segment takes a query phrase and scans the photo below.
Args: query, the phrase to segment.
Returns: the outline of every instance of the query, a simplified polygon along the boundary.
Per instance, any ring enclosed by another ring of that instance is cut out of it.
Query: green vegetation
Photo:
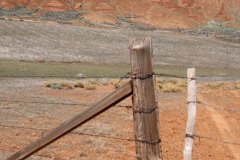
[[[0,8],[0,16],[31,16],[33,13],[33,11],[28,9],[28,8],[20,6],[10,9],[6,9]]]
[[[229,26],[227,23],[219,21],[211,20],[205,25],[198,28],[196,32],[199,34],[213,35],[215,37],[224,40],[228,41],[233,42],[239,43],[240,41],[240,32],[239,28]]]
[[[75,78],[77,74],[81,73],[87,77],[112,78],[118,78],[124,75],[131,70],[129,64],[101,64],[79,63],[71,63],[49,62],[37,62],[15,61],[0,61],[0,76],[3,77],[58,77]],[[233,76],[240,77],[240,73],[238,69],[213,68],[197,68],[197,75],[200,76],[212,77],[213,76]],[[155,72],[161,74],[163,77],[166,76],[186,77],[186,73],[187,67],[171,66],[154,66]]]
[[[44,19],[51,20],[57,20],[61,22],[62,21],[69,21],[79,19],[79,18],[82,19],[81,16],[84,13],[82,12],[71,10],[71,11],[55,12],[48,12],[44,15]]]

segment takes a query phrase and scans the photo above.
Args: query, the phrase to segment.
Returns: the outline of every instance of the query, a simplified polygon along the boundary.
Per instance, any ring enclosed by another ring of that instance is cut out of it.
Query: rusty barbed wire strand
[[[112,139],[117,140],[128,141],[133,142],[138,141],[133,139],[127,138],[129,139],[118,137],[116,137],[99,134],[93,134],[80,132],[72,131],[73,132],[69,132],[68,134],[73,135],[81,135],[94,137],[98,137]],[[48,129],[42,129],[38,128],[26,127],[19,126],[7,125],[0,124],[1,127],[12,128],[23,129],[28,130],[32,130],[44,132],[48,131]]]
[[[197,101],[198,104],[201,104],[205,106],[206,107],[210,107],[216,110],[219,110],[227,112],[231,112],[236,113],[240,112],[240,109],[235,109],[223,108],[219,108],[214,106],[202,101]]]
[[[236,145],[240,145],[240,143],[232,142],[228,141],[215,138],[207,136],[203,136],[198,134],[195,134],[195,137],[199,138],[199,142],[201,139],[207,139],[220,142],[226,144]]]

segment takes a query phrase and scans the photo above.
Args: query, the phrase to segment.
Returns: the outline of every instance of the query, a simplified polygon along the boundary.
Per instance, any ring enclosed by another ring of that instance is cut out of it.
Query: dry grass
[[[239,82],[236,82],[235,86],[234,84],[234,89],[239,90],[240,88],[240,80]]]
[[[156,79],[156,88],[162,90],[164,92],[171,92],[175,93],[183,91],[185,88],[186,90],[187,85],[187,81],[185,80],[171,79],[167,80],[159,79],[160,78]]]
[[[88,84],[90,83],[87,84],[83,87],[87,90],[95,90],[96,88],[96,86],[92,84]]]
[[[113,80],[112,79],[111,84],[115,86],[115,88],[119,88],[120,87],[129,81],[125,80],[120,80],[122,81],[117,80]]]
[[[88,81],[89,83],[94,85],[98,85],[99,83],[97,79],[93,79]]]
[[[171,83],[167,83],[162,86],[162,91],[165,92],[171,92],[175,93],[179,92],[183,90],[184,89],[176,84]]]
[[[215,82],[211,83],[208,83],[207,86],[211,89],[218,89],[224,85],[224,83],[222,82]]]
[[[54,89],[72,89],[73,87],[71,83],[66,81],[60,80],[49,80],[51,81],[47,81],[45,84],[45,87],[48,87]]]
[[[80,81],[77,81],[74,85],[75,88],[84,88],[84,83]]]
[[[105,86],[110,84],[110,81],[106,78],[102,78],[104,79],[101,79],[100,83]]]

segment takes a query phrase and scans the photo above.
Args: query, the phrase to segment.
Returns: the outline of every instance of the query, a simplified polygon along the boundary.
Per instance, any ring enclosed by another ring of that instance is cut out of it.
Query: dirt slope
[[[233,21],[239,23],[240,11],[240,1],[234,0],[123,0],[119,1],[115,0],[0,0],[0,7],[7,8],[12,8],[18,6],[25,6],[32,9],[38,9],[38,12],[49,11],[81,10],[84,11],[84,18],[93,22],[97,22],[118,23],[119,17],[124,18],[131,22],[141,23],[156,27],[165,28],[190,28],[198,26],[204,24],[212,19],[224,21]]]

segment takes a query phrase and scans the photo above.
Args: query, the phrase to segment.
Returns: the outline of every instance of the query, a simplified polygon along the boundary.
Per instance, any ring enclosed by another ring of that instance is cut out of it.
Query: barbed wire
[[[123,76],[108,76],[110,77],[104,76],[86,76],[80,77],[76,76],[72,76],[68,75],[70,76],[52,75],[54,76],[50,75],[31,75],[27,76],[21,75],[0,75],[0,78],[63,78],[80,79],[99,79],[106,78],[113,79],[115,78],[120,79],[131,78],[131,74],[133,73],[130,72],[125,73]],[[184,78],[187,79],[187,77],[178,75],[163,73],[155,73],[152,75],[163,77],[183,78],[182,79]]]
[[[129,139],[118,137],[109,136],[101,134],[102,135],[98,134],[93,134],[80,132],[72,131],[67,134],[74,135],[81,135],[94,137],[98,137],[112,139],[117,140],[128,141],[133,142],[136,140],[132,139],[128,138]],[[37,131],[46,132],[49,130],[47,129],[42,129],[38,128],[26,127],[19,126],[7,125],[0,124],[1,127],[12,128],[22,129],[29,130],[33,130]]]
[[[195,134],[195,137],[199,138],[199,142],[201,138],[202,139],[207,139],[220,142],[226,144],[236,145],[240,145],[240,143],[232,142],[219,139],[211,137],[199,135],[197,134]]]
[[[71,103],[55,102],[51,102],[35,101],[28,101],[12,100],[0,99],[0,102],[12,103],[16,103],[31,104],[39,104],[54,105],[72,105],[77,106],[75,105],[86,106],[91,106],[95,104],[78,103]]]
[[[95,103],[91,104],[83,103],[69,103],[53,102],[49,102],[33,101],[27,101],[11,100],[6,100],[0,99],[0,102],[12,103],[23,104],[38,104],[53,105],[61,105],[76,106],[90,107],[94,105],[95,105]],[[132,105],[124,105],[118,104],[112,107],[119,108],[126,108],[128,110],[132,108]]]
[[[240,112],[240,109],[236,109],[222,108],[216,107],[205,102],[201,101],[197,101],[197,103],[202,104],[206,107],[210,107],[216,110],[219,110],[227,112],[232,112],[237,113],[235,112]]]

